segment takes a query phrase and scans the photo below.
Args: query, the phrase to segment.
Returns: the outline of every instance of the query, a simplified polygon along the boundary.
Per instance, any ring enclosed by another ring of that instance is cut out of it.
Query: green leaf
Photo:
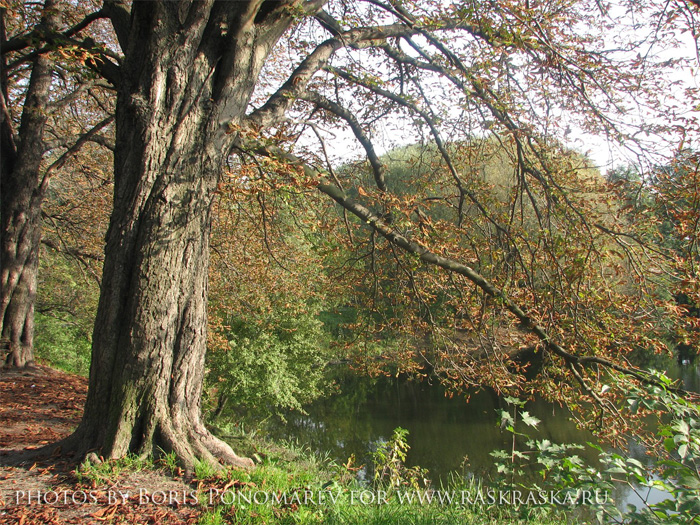
[[[671,452],[676,449],[675,448],[675,443],[674,439],[669,437],[669,438],[664,439],[664,448],[665,448],[667,452]]]
[[[634,458],[629,458],[627,461],[627,463],[635,466],[639,468],[639,469],[643,469],[645,468],[643,464],[638,460]]]
[[[690,430],[690,427],[687,422],[683,420],[680,420],[675,422],[675,423],[672,427],[677,431],[683,434],[688,434]]]
[[[500,410],[501,422],[501,426],[505,423],[512,425],[514,425],[514,421],[513,418],[508,411],[502,410]]]
[[[679,478],[680,483],[686,487],[700,492],[700,479],[693,473],[684,473]]]
[[[537,418],[533,416],[530,415],[527,411],[523,411],[522,416],[522,422],[531,427],[536,428],[537,426],[541,421]]]
[[[505,396],[507,397],[504,397],[504,401],[509,404],[522,407],[526,404],[526,401],[523,401],[517,398],[509,396]]]

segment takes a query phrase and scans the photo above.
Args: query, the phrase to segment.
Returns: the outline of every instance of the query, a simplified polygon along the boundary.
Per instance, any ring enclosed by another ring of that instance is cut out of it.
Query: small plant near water
[[[506,398],[513,411],[501,411],[502,427],[513,435],[513,444],[510,450],[493,451],[492,456],[496,459],[497,481],[501,486],[511,488],[516,487],[536,494],[557,493],[557,501],[565,505],[586,505],[601,523],[670,524],[700,524],[700,407],[697,403],[683,398],[672,392],[672,381],[663,375],[656,374],[661,386],[629,386],[628,406],[630,410],[635,411],[641,407],[666,413],[671,421],[658,427],[657,436],[666,452],[665,456],[654,459],[651,467],[645,467],[639,460],[589,444],[598,451],[599,467],[588,464],[575,452],[585,447],[577,444],[556,444],[546,439],[539,440],[531,439],[520,429],[519,423],[535,428],[540,422],[523,410],[524,402],[511,398]],[[629,504],[625,510],[616,506],[613,495],[621,487],[635,493],[640,506]],[[534,465],[540,477],[539,482],[529,481],[525,477],[525,467]],[[524,450],[517,450],[515,436],[527,437]]]
[[[418,466],[408,467],[405,464],[407,453],[410,447],[407,441],[408,430],[398,427],[393,432],[392,439],[380,445],[372,455],[374,466],[374,482],[381,485],[386,483],[390,488],[395,489],[405,486],[417,489],[429,487],[430,481],[427,477],[428,471]]]
[[[663,386],[656,386],[644,388],[635,387],[630,396],[628,402],[633,412],[643,406],[647,409],[666,412],[671,418],[670,422],[659,427],[658,436],[662,441],[666,456],[656,461],[656,475],[650,476],[641,471],[640,465],[634,464],[626,469],[621,465],[620,456],[612,457],[608,462],[617,470],[624,470],[628,486],[638,485],[642,491],[654,488],[666,493],[670,496],[655,504],[647,504],[645,498],[643,508],[632,511],[631,516],[640,522],[646,522],[681,523],[700,524],[700,406],[699,402],[683,398],[671,391],[672,380],[662,374],[657,373],[656,377]]]

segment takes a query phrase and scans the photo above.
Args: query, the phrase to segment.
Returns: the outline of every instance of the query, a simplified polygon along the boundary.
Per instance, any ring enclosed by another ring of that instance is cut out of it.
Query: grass
[[[160,462],[166,470],[167,470],[173,475],[180,470],[180,469],[176,453],[174,452],[167,453],[159,448],[160,458]]]
[[[215,467],[206,461],[196,461],[194,473],[196,478],[201,480],[211,478],[215,475],[217,471],[216,467]]]
[[[133,455],[129,455],[123,458],[96,462],[87,459],[73,472],[78,483],[85,484],[99,485],[111,482],[117,479],[125,472],[135,472],[149,470],[155,470],[157,467],[151,459],[143,458]]]
[[[361,483],[342,466],[303,447],[288,443],[283,446],[277,443],[267,443],[256,437],[255,448],[261,452],[264,461],[251,471],[224,471],[205,480],[206,485],[215,491],[199,521],[200,525],[254,525],[266,523],[291,524],[335,524],[339,525],[362,524],[487,524],[498,523],[544,525],[559,525],[567,522],[565,514],[551,508],[522,507],[518,508],[495,504],[490,505],[462,504],[461,493],[474,500],[477,492],[486,490],[480,483],[455,477],[445,486],[439,488],[443,493],[452,492],[457,495],[452,504],[440,504],[435,492],[432,504],[420,503],[415,495],[412,504],[398,495],[416,490],[410,486],[401,486],[398,490],[385,484],[371,485]]]

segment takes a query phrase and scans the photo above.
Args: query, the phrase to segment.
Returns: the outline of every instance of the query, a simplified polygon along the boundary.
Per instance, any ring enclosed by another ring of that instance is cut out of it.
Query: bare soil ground
[[[32,369],[17,371],[0,370],[0,525],[138,523],[196,524],[203,511],[192,494],[196,489],[193,481],[174,476],[164,470],[146,470],[123,472],[101,482],[84,478],[80,483],[75,470],[78,466],[74,458],[64,456],[58,448],[48,448],[48,452],[38,459],[26,459],[27,455],[68,435],[78,424],[87,389],[87,379],[41,366]]]

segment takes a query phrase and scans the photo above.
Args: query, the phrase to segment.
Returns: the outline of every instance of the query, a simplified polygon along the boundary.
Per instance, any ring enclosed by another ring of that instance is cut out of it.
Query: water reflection
[[[675,363],[667,368],[667,376],[680,380],[682,384],[682,388],[688,391],[700,393],[700,363],[683,365]]]
[[[485,390],[471,394],[468,403],[461,397],[448,398],[439,384],[390,378],[373,379],[348,375],[341,382],[342,393],[307,407],[308,415],[289,414],[286,424],[271,430],[275,436],[296,440],[320,451],[328,451],[338,462],[345,462],[353,454],[357,464],[369,465],[372,450],[391,437],[394,429],[399,426],[409,430],[408,441],[411,447],[407,462],[409,466],[419,465],[428,469],[434,482],[447,479],[450,473],[482,476],[493,471],[493,459],[488,453],[497,449],[510,449],[512,436],[499,428],[500,418],[496,409],[508,409],[507,405],[495,393]],[[577,427],[566,409],[541,400],[529,401],[525,409],[542,421],[537,430],[527,428],[530,436],[558,443],[578,443],[597,442],[594,435]],[[668,375],[681,379],[685,389],[700,392],[700,367],[675,365],[669,367]],[[646,464],[651,460],[637,443],[630,443],[629,454]],[[578,454],[590,464],[596,464],[598,452],[586,445]],[[640,503],[633,494],[622,495],[614,494],[615,499],[624,503]],[[655,499],[662,499],[664,495],[660,494]]]
[[[408,441],[411,447],[407,462],[410,466],[419,465],[428,469],[435,480],[446,477],[448,473],[457,471],[481,474],[488,472],[492,465],[491,450],[511,447],[511,435],[499,429],[500,418],[496,409],[508,409],[507,405],[495,394],[485,390],[471,394],[468,403],[461,397],[448,398],[441,386],[427,382],[409,381],[392,378],[371,379],[347,377],[341,386],[343,394],[318,402],[307,408],[308,415],[290,414],[286,425],[275,430],[277,436],[295,439],[318,450],[329,451],[335,459],[345,462],[352,454],[361,463],[368,463],[375,444],[389,439],[397,426],[405,428],[409,431]],[[562,443],[585,443],[594,439],[593,435],[576,427],[566,410],[543,401],[528,402],[526,409],[543,422],[531,436]],[[590,459],[595,457],[594,451],[589,451]]]

